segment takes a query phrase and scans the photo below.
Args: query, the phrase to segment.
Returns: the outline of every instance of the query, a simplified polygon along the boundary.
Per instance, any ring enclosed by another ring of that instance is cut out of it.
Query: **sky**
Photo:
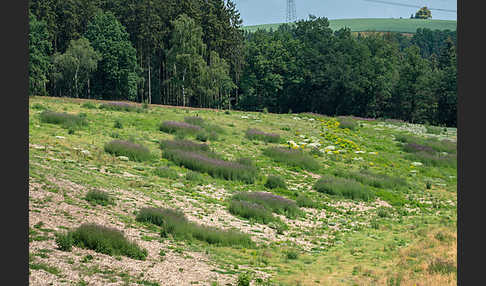
[[[330,19],[357,18],[408,18],[420,8],[398,6],[381,3],[371,2],[364,0],[295,0],[296,6],[296,15],[298,19],[307,19],[309,14]],[[285,22],[286,14],[286,0],[233,0],[236,4],[243,22],[243,26]],[[430,8],[453,10],[457,10],[457,0],[382,0],[388,2],[402,3],[408,5],[426,6]],[[431,10],[432,15],[432,19],[453,20],[457,20],[457,12],[450,12]]]

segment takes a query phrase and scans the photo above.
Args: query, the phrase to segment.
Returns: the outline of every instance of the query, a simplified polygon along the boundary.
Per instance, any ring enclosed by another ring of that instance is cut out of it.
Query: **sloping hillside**
[[[337,19],[329,20],[331,30],[338,30],[345,27],[349,27],[354,32],[364,32],[368,31],[385,32],[415,33],[418,28],[427,28],[433,30],[448,30],[455,31],[457,26],[457,21],[452,20],[418,19],[397,19],[375,18],[364,18],[360,19]],[[260,29],[270,30],[271,29],[276,30],[281,23],[276,23],[274,24],[264,24],[260,25],[244,26],[243,30],[251,32]]]
[[[205,285],[253,285],[419,285],[456,285],[456,170],[456,129],[359,118],[335,118],[310,114],[275,114],[128,104],[107,104],[101,101],[42,97],[29,97],[29,279],[31,285]]]

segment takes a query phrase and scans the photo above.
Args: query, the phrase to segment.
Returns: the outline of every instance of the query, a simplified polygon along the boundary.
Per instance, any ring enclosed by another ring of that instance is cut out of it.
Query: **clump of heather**
[[[257,173],[257,169],[252,166],[246,165],[233,161],[227,161],[222,159],[211,157],[211,153],[194,152],[168,148],[168,149],[163,150],[162,156],[180,166],[183,166],[191,170],[209,174],[214,177],[229,180],[237,180],[252,184]]]
[[[394,189],[398,189],[404,187],[408,185],[405,179],[403,178],[388,175],[379,173],[375,173],[366,169],[362,169],[358,171],[345,172],[341,170],[334,170],[333,173],[336,176],[355,180],[361,183],[372,186],[378,188]]]
[[[229,209],[228,209],[231,214],[239,216],[249,220],[253,220],[260,223],[267,224],[275,221],[279,221],[278,217],[273,216],[271,211],[262,205],[257,203],[245,201],[244,200],[232,199],[230,202]]]
[[[169,121],[164,121],[160,126],[160,131],[161,131],[172,134],[178,132],[176,133],[191,134],[195,134],[199,132],[202,128],[199,126],[191,124],[185,122]]]
[[[88,125],[85,116],[80,115],[76,115],[62,112],[57,112],[46,110],[40,114],[40,118],[41,122],[49,123],[54,124],[58,124],[65,128],[69,128],[72,129]]]
[[[140,144],[137,144],[129,141],[119,140],[114,140],[105,144],[104,148],[106,152],[112,154],[116,156],[125,156],[134,161],[143,161],[151,159],[151,154],[148,148]]]
[[[281,147],[270,147],[263,150],[263,154],[271,158],[277,162],[282,162],[292,166],[300,167],[304,169],[311,170],[311,171],[319,169],[319,163],[310,155],[305,153],[301,150],[287,148]]]
[[[187,151],[194,151],[209,152],[210,150],[209,145],[205,144],[201,144],[188,140],[162,140],[160,143],[161,148],[164,149],[177,149]]]
[[[323,175],[314,185],[313,187],[316,191],[327,194],[337,196],[343,197],[355,200],[360,200],[367,201],[371,200],[375,198],[375,194],[368,188],[355,180],[337,177],[330,175]]]
[[[140,222],[145,222],[152,223],[161,227],[161,236],[166,237],[169,235],[176,239],[188,240],[191,241],[195,239],[201,241],[220,246],[235,246],[252,247],[254,244],[249,235],[240,232],[235,230],[222,230],[214,227],[204,226],[188,221],[184,214],[180,211],[166,208],[142,208],[135,219]]]
[[[294,218],[302,214],[295,201],[286,198],[267,192],[241,192],[232,196],[232,200],[249,202],[258,204],[266,208],[272,212],[279,214],[286,215],[287,217]]]
[[[280,136],[279,134],[271,133],[266,133],[262,131],[257,129],[251,128],[246,131],[246,137],[251,140],[258,140],[270,143],[276,143],[280,142]]]
[[[285,182],[281,177],[273,175],[269,175],[267,178],[267,180],[265,183],[265,187],[272,189],[278,188],[287,189],[287,186]]]
[[[114,200],[107,192],[96,190],[91,190],[86,194],[85,199],[89,202],[94,205],[100,205],[104,206],[111,205],[115,204]]]
[[[57,235],[56,242],[61,250],[70,251],[72,246],[77,246],[82,248],[91,249],[97,252],[113,256],[122,255],[135,259],[144,260],[148,254],[146,249],[142,249],[135,243],[128,240],[120,230],[96,224],[83,224],[76,229],[69,231],[65,234],[61,234]]]
[[[130,111],[141,112],[144,110],[138,106],[137,105],[124,102],[106,102],[108,103],[104,103],[99,106],[99,109],[111,110],[116,111]]]

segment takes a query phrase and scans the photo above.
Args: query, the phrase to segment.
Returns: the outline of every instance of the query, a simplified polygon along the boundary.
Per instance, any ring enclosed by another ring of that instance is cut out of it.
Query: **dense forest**
[[[420,29],[411,37],[396,33],[380,33],[356,34],[347,29],[332,31],[326,18],[312,16],[293,25],[284,24],[274,31],[242,32],[242,21],[233,1],[219,0],[29,0],[29,94],[143,102],[197,107],[228,108],[254,111],[266,109],[271,112],[311,112],[329,115],[352,115],[362,117],[403,119],[409,122],[451,126],[456,126],[457,87],[456,32]]]

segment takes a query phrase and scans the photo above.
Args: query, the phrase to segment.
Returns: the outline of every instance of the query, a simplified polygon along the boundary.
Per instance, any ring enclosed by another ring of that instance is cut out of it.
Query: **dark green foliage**
[[[68,233],[69,234],[56,234],[56,238],[55,241],[59,249],[63,251],[71,251],[74,244],[75,243],[73,238],[72,234]]]
[[[402,206],[407,203],[409,203],[403,196],[403,195],[385,190],[381,189],[376,191],[375,190],[375,195],[381,199],[389,203],[390,205],[395,206]]]
[[[272,175],[270,175],[267,177],[267,181],[265,183],[265,187],[272,189],[278,188],[287,189],[287,186],[284,180],[280,177]]]
[[[89,202],[94,205],[100,205],[104,206],[111,205],[109,204],[114,205],[114,200],[107,192],[96,190],[91,190],[86,194],[85,199]]]
[[[161,167],[157,167],[154,172],[155,172],[156,175],[163,178],[175,179],[179,178],[177,171],[167,166],[163,166]]]
[[[28,63],[29,87],[29,96],[43,95],[47,95],[46,84],[49,80],[49,71],[52,65],[49,57],[52,50],[52,45],[49,39],[49,33],[47,23],[36,17],[33,13],[29,13],[29,32],[28,37],[29,59]]]
[[[123,233],[118,230],[100,225],[94,224],[82,224],[81,226],[62,235],[59,235],[57,241],[59,247],[67,250],[70,249],[69,244],[83,248],[91,249],[97,252],[113,256],[122,255],[135,259],[141,260],[145,260],[147,254],[147,250],[141,248],[136,244],[127,240],[124,236]]]
[[[280,142],[280,135],[272,133],[266,133],[257,129],[248,129],[245,134],[248,139],[253,140],[258,140],[270,143],[276,143]]]
[[[294,260],[298,258],[298,253],[295,251],[291,250],[287,252],[286,255],[287,259],[292,260]]]
[[[116,156],[125,156],[134,161],[143,161],[150,160],[152,156],[148,148],[142,145],[134,143],[129,141],[119,140],[114,140],[105,144],[104,149],[106,152],[112,154]]]
[[[348,117],[338,117],[339,127],[340,128],[347,128],[351,130],[355,130],[356,129],[358,125],[357,125],[356,121]]]
[[[330,195],[339,196],[355,200],[361,200],[368,201],[374,198],[375,195],[370,189],[354,180],[337,177],[330,175],[323,175],[314,185],[313,187],[316,191],[328,194]]]
[[[270,147],[263,150],[263,154],[271,158],[275,161],[285,163],[291,166],[295,166],[312,171],[320,168],[319,163],[311,156],[307,154],[300,150],[296,150],[282,147]]]
[[[214,131],[201,130],[201,131],[196,134],[196,139],[202,142],[210,141],[214,141],[218,140],[218,133],[217,133]]]
[[[33,110],[34,109],[41,110],[47,110],[48,108],[43,105],[39,103],[36,103],[32,105]]]
[[[137,93],[137,85],[139,81],[137,60],[136,56],[137,52],[130,42],[130,36],[124,27],[112,12],[106,12],[99,10],[87,25],[85,35],[95,50],[101,55],[101,59],[92,79],[91,87],[92,91],[98,98],[109,99],[125,99],[132,100],[136,99]]]
[[[120,120],[117,119],[116,121],[115,119],[114,128],[121,129],[123,128],[123,125]]]
[[[163,208],[144,208],[138,213],[136,220],[142,222],[147,222],[152,223],[161,227],[161,235],[165,237],[170,234],[176,239],[191,240],[195,239],[220,246],[237,246],[250,247],[254,245],[249,236],[240,232],[233,230],[222,230],[212,227],[199,225],[188,221],[182,212],[176,210]]]
[[[66,113],[49,111],[50,110],[45,110],[40,114],[40,118],[41,122],[49,123],[54,124],[59,124],[67,129],[77,129],[83,126],[87,126],[88,125],[87,121],[84,116],[70,114]]]

